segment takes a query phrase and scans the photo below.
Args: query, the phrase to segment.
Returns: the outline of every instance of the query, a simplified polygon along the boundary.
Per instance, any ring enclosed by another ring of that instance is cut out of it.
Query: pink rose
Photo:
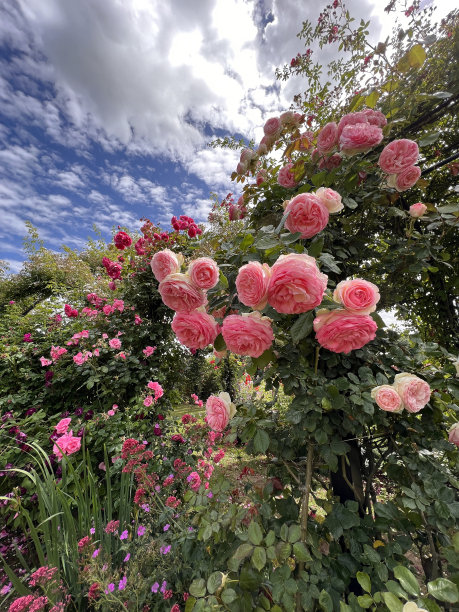
[[[278,184],[286,188],[295,188],[298,184],[295,178],[294,174],[291,170],[293,166],[293,163],[289,163],[281,168],[278,174]]]
[[[419,151],[417,143],[408,139],[399,139],[391,142],[384,148],[379,158],[378,163],[381,169],[388,174],[398,174],[406,168],[415,164],[419,155]]]
[[[236,173],[240,175],[244,175],[247,171],[248,170],[248,166],[247,162],[239,162],[237,165],[236,169]]]
[[[240,157],[240,162],[244,164],[249,164],[256,155],[255,151],[254,151],[250,149],[246,148],[242,150]]]
[[[320,153],[327,153],[331,151],[338,142],[338,125],[334,122],[328,122],[322,129],[319,134],[317,138],[317,147]]]
[[[333,214],[341,211],[345,207],[342,203],[341,196],[339,193],[329,188],[322,187],[315,191],[316,197],[325,205],[329,212]]]
[[[459,447],[459,422],[457,423],[456,423],[450,428],[449,432],[448,441],[452,443]]]
[[[419,202],[410,206],[409,210],[409,214],[414,218],[418,218],[422,216],[426,213],[427,209],[426,205],[420,202]]]
[[[401,398],[392,385],[382,385],[372,389],[371,396],[382,410],[390,412],[401,412],[403,409],[403,404]]]
[[[219,269],[217,263],[212,259],[208,257],[201,257],[189,263],[188,274],[194,284],[201,289],[211,289],[218,283],[219,277]]]
[[[191,349],[202,349],[214,342],[219,332],[219,327],[213,316],[206,313],[195,310],[189,313],[179,312],[175,314],[171,326],[181,344]]]
[[[395,184],[395,188],[400,192],[405,191],[409,189],[415,185],[421,175],[421,169],[417,166],[410,166],[406,168],[400,173],[396,175]]]
[[[404,406],[408,412],[415,413],[419,412],[429,401],[431,392],[430,387],[427,382],[414,375],[404,372],[405,373],[400,373],[395,376],[393,385],[398,394],[401,396]]]
[[[132,240],[129,235],[125,232],[123,231],[119,231],[114,237],[114,243],[117,249],[122,250],[123,250],[128,247],[132,244]]]
[[[205,292],[195,286],[187,275],[180,273],[174,273],[169,275],[159,283],[159,289],[163,302],[170,308],[178,312],[190,312],[202,306],[206,303],[206,297]]]
[[[168,275],[174,273],[179,272],[180,270],[183,259],[181,255],[178,255],[166,248],[165,250],[155,253],[150,263],[155,278],[160,282]]]
[[[57,456],[59,460],[62,459],[63,455],[69,455],[74,453],[78,451],[81,447],[81,438],[73,436],[73,432],[71,430],[69,433],[64,435],[57,440],[53,447],[53,453]]]
[[[353,350],[359,349],[375,338],[377,325],[373,319],[367,315],[355,315],[343,309],[331,310],[320,310],[313,324],[316,334],[316,338],[320,345],[333,352],[340,353],[348,353]]]
[[[110,340],[109,341],[109,345],[112,349],[116,349],[117,350],[121,348],[121,342],[118,338],[114,338]]]
[[[339,167],[342,161],[342,157],[338,152],[329,157],[325,157],[321,159],[318,165],[319,169],[325,169],[331,171],[336,168]]]
[[[387,125],[387,120],[385,116],[381,111],[370,109],[364,109],[362,112],[365,117],[370,124],[375,125],[381,128]]]
[[[236,280],[236,285],[239,301],[255,310],[263,310],[267,303],[267,295],[270,275],[271,271],[268,264],[261,264],[260,262],[252,261],[240,268]]]
[[[379,144],[383,138],[382,129],[374,125],[367,123],[356,123],[358,124],[345,126],[340,137],[340,150],[350,156],[358,153],[362,153],[367,151]]]
[[[301,232],[301,238],[310,238],[314,236],[324,229],[328,223],[329,219],[329,211],[327,207],[317,195],[307,193],[303,193],[294,197],[287,205],[285,209],[286,213],[290,213],[285,222],[285,226],[291,233]]]
[[[278,117],[268,119],[264,126],[264,133],[268,138],[276,140],[280,134],[282,130],[282,126],[281,122]]]
[[[350,113],[343,116],[340,121],[338,125],[338,138],[341,136],[342,132],[346,126],[350,126],[355,125],[359,123],[369,123],[367,117],[363,111],[358,112]]]
[[[257,154],[260,155],[265,155],[272,147],[276,139],[269,136],[265,135],[260,142],[260,143],[257,150]]]
[[[224,319],[222,329],[222,334],[228,350],[239,355],[245,355],[256,358],[263,354],[265,350],[270,348],[274,339],[274,335],[271,326],[271,320],[266,317],[262,317],[259,312],[252,312],[239,315],[230,315]]]
[[[319,271],[315,259],[309,255],[292,253],[287,255],[281,255],[271,268],[271,276],[268,288],[268,303],[278,312],[288,314],[297,314],[312,310],[321,303],[327,285],[328,277]]]
[[[143,402],[143,404],[145,407],[149,407],[153,404],[154,400],[152,396],[151,395],[147,395],[149,396],[146,396]]]
[[[68,429],[68,427],[71,421],[71,418],[64,418],[59,421],[59,422],[55,427],[57,433],[61,435],[66,433]]]
[[[208,398],[206,402],[206,421],[210,428],[218,432],[224,431],[229,421],[234,415],[236,413],[236,409],[228,393],[222,392],[217,396],[213,395]]]
[[[42,356],[42,357],[39,358],[40,362],[42,367],[45,367],[53,364],[52,360],[46,358]]]
[[[378,287],[372,283],[368,281],[360,279],[353,279],[351,280],[341,281],[336,287],[333,294],[334,301],[343,305],[346,310],[350,313],[364,315],[369,314],[375,310],[380,298]]]

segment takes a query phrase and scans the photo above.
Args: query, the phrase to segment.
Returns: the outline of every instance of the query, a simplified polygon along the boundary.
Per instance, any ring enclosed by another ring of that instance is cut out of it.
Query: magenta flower
[[[146,530],[144,526],[140,525],[138,528],[137,533],[138,536],[142,536],[144,535]]]
[[[129,531],[125,530],[121,533],[120,538],[120,540],[124,540],[128,538],[128,532]]]

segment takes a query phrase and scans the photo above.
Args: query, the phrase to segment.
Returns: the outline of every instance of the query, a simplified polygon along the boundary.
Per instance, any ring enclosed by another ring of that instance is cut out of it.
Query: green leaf
[[[408,597],[406,593],[403,589],[398,582],[392,580],[388,580],[385,585],[388,590],[392,593],[398,597],[400,597],[406,600],[408,599]]]
[[[426,52],[420,44],[416,44],[409,50],[408,55],[408,59],[410,66],[416,68],[420,68],[423,64],[426,58]]]
[[[219,274],[219,281],[222,287],[226,289],[229,285],[228,286],[228,281],[226,277],[220,269]]]
[[[293,524],[289,526],[288,540],[290,543],[294,543],[300,540],[301,536],[301,529],[299,525],[297,524]]]
[[[265,453],[269,446],[269,436],[267,432],[258,428],[253,440],[253,445],[255,452],[260,453]]]
[[[221,594],[221,598],[224,604],[228,605],[234,601],[238,598],[238,596],[235,590],[231,588],[226,588]]]
[[[323,589],[320,594],[319,599],[319,603],[322,609],[326,612],[333,612],[333,601],[331,597],[328,592]]]
[[[252,245],[254,241],[254,238],[252,234],[246,234],[243,239],[239,246],[239,247],[241,250],[245,250],[248,246]]]
[[[362,588],[369,593],[371,593],[371,581],[369,576],[367,573],[358,571],[356,575],[357,580]]]
[[[458,588],[455,583],[445,578],[437,578],[436,580],[429,582],[427,586],[429,594],[441,601],[451,603],[455,603],[459,601],[459,593]]]
[[[185,612],[192,612],[193,609],[196,602],[196,598],[191,596],[187,599],[185,606]]]
[[[284,226],[286,220],[290,213],[290,210],[289,212],[285,213],[282,218],[279,224],[275,230],[275,234],[278,235]]]
[[[266,536],[265,539],[265,543],[267,547],[269,547],[273,545],[275,540],[275,532],[272,530],[270,530]]]
[[[226,349],[226,344],[221,333],[216,337],[216,338],[214,342],[214,347],[216,351],[222,351]]]
[[[440,135],[440,132],[436,131],[431,133],[424,136],[418,141],[418,145],[421,147],[427,146],[431,145],[437,141]]]
[[[385,325],[384,321],[380,315],[375,312],[374,312],[370,314],[371,318],[377,323],[378,329],[381,329],[385,327]]]
[[[301,232],[297,232],[293,233],[285,233],[280,235],[280,239],[283,244],[287,245],[292,243],[298,240],[301,236]]]
[[[265,236],[267,235],[263,236],[255,243],[255,247],[260,250],[263,250],[270,249],[277,246],[279,242],[277,238],[273,236]]]
[[[323,248],[324,242],[324,238],[322,237],[320,238],[315,238],[308,248],[308,254],[313,257],[317,258],[321,253]]]
[[[429,612],[441,612],[441,609],[435,601],[431,599],[425,598],[420,598],[419,603],[420,601],[420,606],[424,607]]]
[[[438,207],[435,209],[439,212],[444,213],[451,213],[458,212],[459,210],[459,204],[457,203],[453,203]]]
[[[242,543],[237,549],[234,554],[229,561],[228,566],[232,571],[237,571],[241,562],[252,553],[253,547],[250,543]]]
[[[402,602],[393,593],[387,592],[382,593],[384,601],[390,612],[402,612],[403,608]]]
[[[255,549],[252,556],[252,563],[255,568],[260,571],[265,565],[266,563],[266,552],[264,548],[259,546],[255,548]]]
[[[373,603],[373,600],[371,596],[367,594],[365,594],[365,595],[357,597],[358,604],[363,608],[366,609],[370,607]]]
[[[407,568],[403,566],[398,566],[393,569],[395,578],[399,581],[403,588],[409,593],[413,595],[420,595],[420,589],[416,578],[412,572]]]
[[[264,369],[271,361],[275,361],[276,357],[272,349],[270,348],[263,352],[261,356],[257,358],[253,358],[253,362],[255,363],[257,368],[262,369]]]
[[[311,561],[312,559],[305,544],[302,542],[296,542],[293,546],[293,553],[295,557],[298,561],[303,562]]]
[[[370,108],[374,109],[375,106],[381,94],[376,90],[373,90],[365,99],[365,104]]]
[[[220,587],[222,585],[223,579],[223,573],[218,571],[212,573],[209,577],[207,581],[207,590],[208,590],[210,594],[214,594]]]
[[[301,314],[296,321],[295,321],[290,329],[290,333],[294,343],[296,344],[302,339],[306,337],[311,333],[313,326],[314,315],[313,311],[312,311]]]
[[[206,584],[204,579],[200,578],[201,579],[194,579],[189,588],[189,590],[190,594],[197,598],[204,597],[206,593]]]
[[[256,546],[260,545],[262,541],[263,537],[263,534],[260,527],[258,523],[254,521],[252,521],[249,526],[248,529],[248,535],[251,542]]]

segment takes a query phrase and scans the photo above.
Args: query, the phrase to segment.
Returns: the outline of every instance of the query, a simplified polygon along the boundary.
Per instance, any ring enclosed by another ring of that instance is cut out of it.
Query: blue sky
[[[274,70],[304,49],[296,36],[304,19],[316,20],[322,5],[304,0],[64,0],[2,0],[0,8],[0,257],[9,263],[11,271],[17,271],[25,257],[21,248],[27,219],[37,226],[47,248],[58,251],[62,245],[81,249],[96,224],[108,241],[112,226],[125,225],[134,230],[140,226],[139,220],[143,215],[167,229],[172,214],[186,214],[205,222],[210,206],[209,193],[214,191],[224,196],[229,191],[238,192],[229,177],[236,165],[236,152],[210,149],[206,145],[213,135],[234,134],[259,141],[265,119],[289,108],[293,94],[306,88],[294,80],[273,89]],[[372,17],[372,32],[375,40],[384,35],[390,25],[383,11],[385,3],[368,0],[352,0],[346,4],[356,15]],[[333,50],[322,52],[322,61],[326,63]],[[446,0],[438,2],[445,9]]]

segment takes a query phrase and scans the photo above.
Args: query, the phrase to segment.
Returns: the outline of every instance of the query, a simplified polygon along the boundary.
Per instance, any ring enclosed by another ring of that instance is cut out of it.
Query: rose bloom
[[[188,275],[180,273],[174,273],[169,275],[159,283],[159,289],[163,302],[170,308],[178,312],[190,312],[202,306],[206,303],[206,297],[205,292],[194,285]]]
[[[336,168],[339,167],[342,161],[342,156],[338,153],[334,153],[333,155],[327,158],[327,157],[322,158],[319,163],[318,166],[319,169],[325,169],[331,171]]]
[[[168,275],[173,273],[180,272],[181,264],[183,261],[183,256],[168,249],[166,249],[155,253],[150,263],[151,268],[156,279],[160,282]]]
[[[320,310],[313,324],[316,334],[316,338],[320,345],[333,352],[340,353],[348,353],[353,350],[359,349],[375,338],[377,325],[373,319],[367,315],[355,315],[343,309],[331,310]]]
[[[415,164],[419,155],[419,151],[417,143],[408,139],[399,139],[391,142],[384,148],[379,158],[378,163],[381,169],[388,174],[398,174],[406,168]]]
[[[319,134],[317,138],[317,147],[320,153],[327,153],[331,151],[338,141],[338,125],[334,122],[328,122],[322,129]]]
[[[337,213],[341,211],[344,207],[342,203],[341,196],[339,193],[329,188],[322,187],[315,191],[316,197],[324,204],[330,213]]]
[[[236,285],[239,301],[245,305],[250,307],[255,310],[263,310],[267,303],[267,295],[270,275],[271,271],[268,264],[261,264],[260,262],[252,261],[240,268],[236,280]]]
[[[285,226],[291,233],[301,232],[301,238],[310,238],[314,236],[324,229],[328,223],[329,219],[329,212],[328,208],[318,196],[310,193],[303,193],[294,197],[286,206],[285,211],[290,213],[285,222]]]
[[[422,216],[426,213],[427,209],[426,205],[420,202],[419,202],[410,206],[409,210],[409,214],[414,218],[418,218]]]
[[[243,163],[250,164],[250,163],[255,156],[256,155],[255,151],[254,151],[250,149],[246,148],[242,150],[240,157],[240,162]]]
[[[118,338],[114,338],[109,341],[109,346],[114,349],[116,349],[116,350],[121,348],[121,342]]]
[[[362,153],[368,151],[380,143],[383,138],[383,134],[381,128],[367,123],[358,123],[354,125],[347,125],[343,130],[340,137],[340,145],[341,151],[345,153],[349,156],[353,155],[357,153]]]
[[[375,125],[381,128],[387,125],[387,120],[385,116],[381,111],[370,109],[363,109],[362,113],[370,124]]]
[[[421,175],[421,169],[417,166],[410,166],[402,171],[402,172],[396,175],[395,184],[395,188],[400,192],[405,191],[409,189],[415,185]]]
[[[280,134],[282,130],[282,126],[281,122],[278,117],[268,119],[264,126],[264,133],[267,137],[275,140]]]
[[[401,412],[403,409],[403,403],[401,398],[392,385],[382,385],[372,389],[371,396],[382,410],[390,412]]]
[[[59,421],[59,422],[55,427],[57,433],[61,435],[66,433],[68,429],[68,427],[71,421],[71,418],[64,418]]]
[[[191,349],[202,349],[214,342],[219,332],[219,326],[213,317],[205,312],[201,312],[197,309],[189,313],[179,312],[175,314],[171,326],[181,344]]]
[[[117,249],[122,250],[123,250],[128,247],[132,244],[132,240],[129,235],[125,232],[123,231],[119,231],[114,237],[114,243]]]
[[[430,387],[427,382],[414,375],[404,372],[405,373],[400,373],[395,376],[393,385],[398,394],[402,397],[403,404],[407,411],[414,413],[419,412],[429,401],[431,392]]]
[[[281,255],[271,269],[271,276],[268,288],[268,302],[277,312],[288,314],[296,314],[312,310],[321,303],[327,285],[328,277],[319,271],[315,259],[309,255],[292,253],[287,255]]]
[[[80,450],[81,446],[81,438],[73,436],[73,432],[71,430],[69,433],[64,435],[57,440],[53,447],[53,453],[57,456],[59,460],[63,458],[63,454],[68,455],[72,454]]]
[[[228,350],[239,355],[245,355],[256,358],[262,355],[264,351],[270,348],[274,339],[274,335],[272,329],[270,319],[262,316],[259,312],[253,312],[240,315],[230,315],[224,319],[222,329],[222,334]]]
[[[357,112],[349,113],[343,116],[339,122],[338,127],[338,138],[340,137],[343,130],[346,126],[350,126],[355,125],[359,123],[369,123],[367,117],[363,111],[359,111]]]
[[[293,167],[293,163],[289,163],[281,168],[278,174],[278,184],[286,188],[295,188],[298,184],[291,169]]]
[[[188,274],[195,285],[201,289],[211,289],[218,283],[219,277],[219,269],[217,263],[212,259],[208,257],[202,257],[190,262],[188,269]]]
[[[378,287],[372,283],[368,281],[360,279],[353,279],[351,280],[341,281],[336,287],[333,294],[334,301],[343,305],[346,310],[351,313],[364,315],[369,314],[375,310],[380,298]]]
[[[449,433],[448,440],[452,443],[459,447],[459,422],[457,423],[456,423],[449,429]]]
[[[210,428],[218,432],[223,431],[231,418],[235,415],[236,411],[235,405],[231,401],[229,394],[222,391],[218,396],[212,395],[206,400],[206,421]]]

